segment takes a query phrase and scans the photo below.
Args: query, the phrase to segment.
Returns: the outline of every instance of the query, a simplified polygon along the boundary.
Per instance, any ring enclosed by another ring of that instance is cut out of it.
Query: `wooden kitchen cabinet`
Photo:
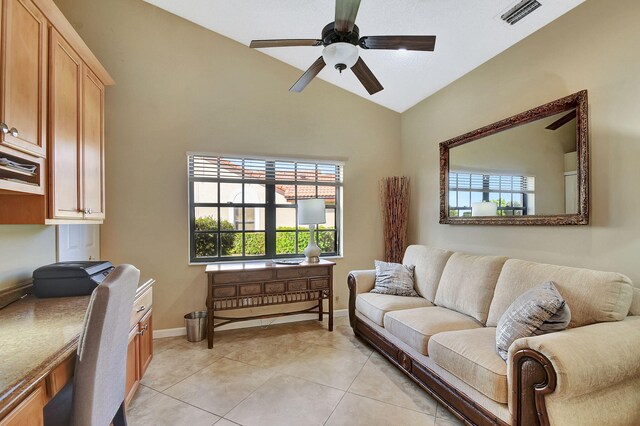
[[[105,219],[104,172],[104,93],[105,87],[91,70],[85,66],[83,75],[82,94],[82,133],[81,150],[82,187],[83,199],[82,206],[85,219],[96,220],[101,220]]]
[[[134,396],[145,373],[153,357],[153,335],[151,299],[152,296],[151,287],[135,300],[132,318],[132,325],[130,333],[127,354],[127,364],[125,392],[125,402],[127,406]]]
[[[13,410],[4,418],[0,422],[0,426],[41,426],[44,424],[43,409],[47,401],[44,386],[39,386]]]
[[[23,173],[0,165],[0,224],[29,224],[102,223],[105,217],[105,197],[104,160],[105,144],[104,131],[105,87],[114,84],[113,80],[79,36],[52,0],[0,0],[0,37],[0,121],[0,156],[13,161],[37,166],[37,173]]]
[[[83,75],[83,65],[82,60],[66,41],[60,36],[56,30],[52,29],[50,41],[50,72],[49,115],[50,141],[49,156],[50,164],[49,195],[50,219],[82,219],[83,215],[82,206],[82,189],[81,175],[82,171],[81,144],[81,94]]]
[[[47,57],[48,53],[47,42],[48,20],[31,0],[2,0],[2,37],[1,58],[2,68],[1,72],[0,117],[1,144],[31,155],[42,157],[46,157],[46,127]]]

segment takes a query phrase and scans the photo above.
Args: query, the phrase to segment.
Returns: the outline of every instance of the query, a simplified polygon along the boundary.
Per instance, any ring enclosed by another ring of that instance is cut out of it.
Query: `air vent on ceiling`
[[[541,3],[535,0],[523,0],[520,2],[501,16],[501,19],[508,23],[512,25],[516,23],[528,15],[541,6]]]

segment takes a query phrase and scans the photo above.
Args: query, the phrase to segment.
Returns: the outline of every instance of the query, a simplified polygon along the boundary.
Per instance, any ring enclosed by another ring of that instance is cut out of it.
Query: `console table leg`
[[[328,327],[329,331],[333,331],[333,295],[331,290],[329,293],[328,303],[329,307],[328,306],[329,312],[329,322]]]
[[[214,311],[215,310],[211,309],[208,311],[207,322],[207,330],[208,348],[211,349],[213,348],[214,330],[214,326],[213,328],[214,322]]]
[[[319,297],[318,304],[318,308],[319,312],[318,321],[322,321],[323,319],[323,301],[321,292]]]

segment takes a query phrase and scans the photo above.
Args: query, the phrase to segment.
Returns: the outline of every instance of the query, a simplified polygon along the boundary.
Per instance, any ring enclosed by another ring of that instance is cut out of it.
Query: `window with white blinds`
[[[449,176],[449,213],[450,217],[471,216],[472,203],[485,201],[497,203],[498,207],[498,215],[502,216],[511,215],[535,215],[535,177],[529,176],[476,173],[457,171],[450,171]]]
[[[208,262],[224,260],[239,260],[302,256],[309,239],[308,226],[297,224],[297,201],[302,199],[321,198],[325,200],[326,209],[325,214],[326,223],[318,226],[316,230],[316,240],[324,255],[338,255],[340,251],[340,218],[343,165],[337,162],[300,161],[285,159],[188,154],[190,234],[190,262]]]

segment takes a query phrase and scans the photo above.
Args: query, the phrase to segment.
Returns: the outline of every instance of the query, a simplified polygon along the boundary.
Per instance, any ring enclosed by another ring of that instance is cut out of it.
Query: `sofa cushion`
[[[640,316],[640,289],[638,288],[634,288],[633,290],[633,294],[632,303],[629,311],[629,315],[634,316]]]
[[[415,266],[387,262],[376,260],[375,265],[376,277],[374,287],[371,291],[372,293],[397,295],[402,296],[417,297],[419,296],[414,289],[414,272]]]
[[[416,293],[433,303],[435,297],[439,282],[446,264],[453,252],[429,247],[421,245],[410,245],[406,250],[403,260],[403,264],[415,266],[414,280]]]
[[[428,355],[428,342],[431,337],[439,332],[479,328],[483,326],[474,319],[461,313],[440,307],[428,307],[426,308],[416,308],[390,312],[385,316],[384,321],[385,328],[393,335],[408,345],[425,355]]]
[[[547,282],[525,292],[516,299],[502,316],[498,323],[496,333],[496,347],[499,355],[506,361],[509,348],[514,341],[520,338],[564,330],[570,322],[571,314],[568,306],[552,282]]]
[[[421,307],[434,306],[428,301],[421,297],[411,297],[371,293],[362,293],[357,296],[356,301],[356,309],[372,321],[381,326],[384,326],[384,318],[386,313],[391,311]]]
[[[495,350],[495,334],[496,330],[493,326],[476,329],[445,332],[434,335],[429,341],[428,348],[430,358],[438,365],[480,392],[489,398],[499,403],[506,404],[508,400],[507,365],[498,355]]]
[[[596,271],[585,269],[543,264],[515,259],[510,259],[505,264],[498,280],[495,291],[495,296],[492,301],[486,326],[496,326],[500,318],[515,299],[528,290],[546,281],[552,281],[571,309],[571,321],[568,328],[577,327],[605,321],[618,321],[623,319],[627,316],[631,303],[633,291],[630,279],[623,275],[617,273]]]
[[[449,259],[444,269],[436,294],[434,304],[445,307],[470,316],[485,324],[496,284],[506,257],[484,256],[476,256],[459,253],[454,253]]]

